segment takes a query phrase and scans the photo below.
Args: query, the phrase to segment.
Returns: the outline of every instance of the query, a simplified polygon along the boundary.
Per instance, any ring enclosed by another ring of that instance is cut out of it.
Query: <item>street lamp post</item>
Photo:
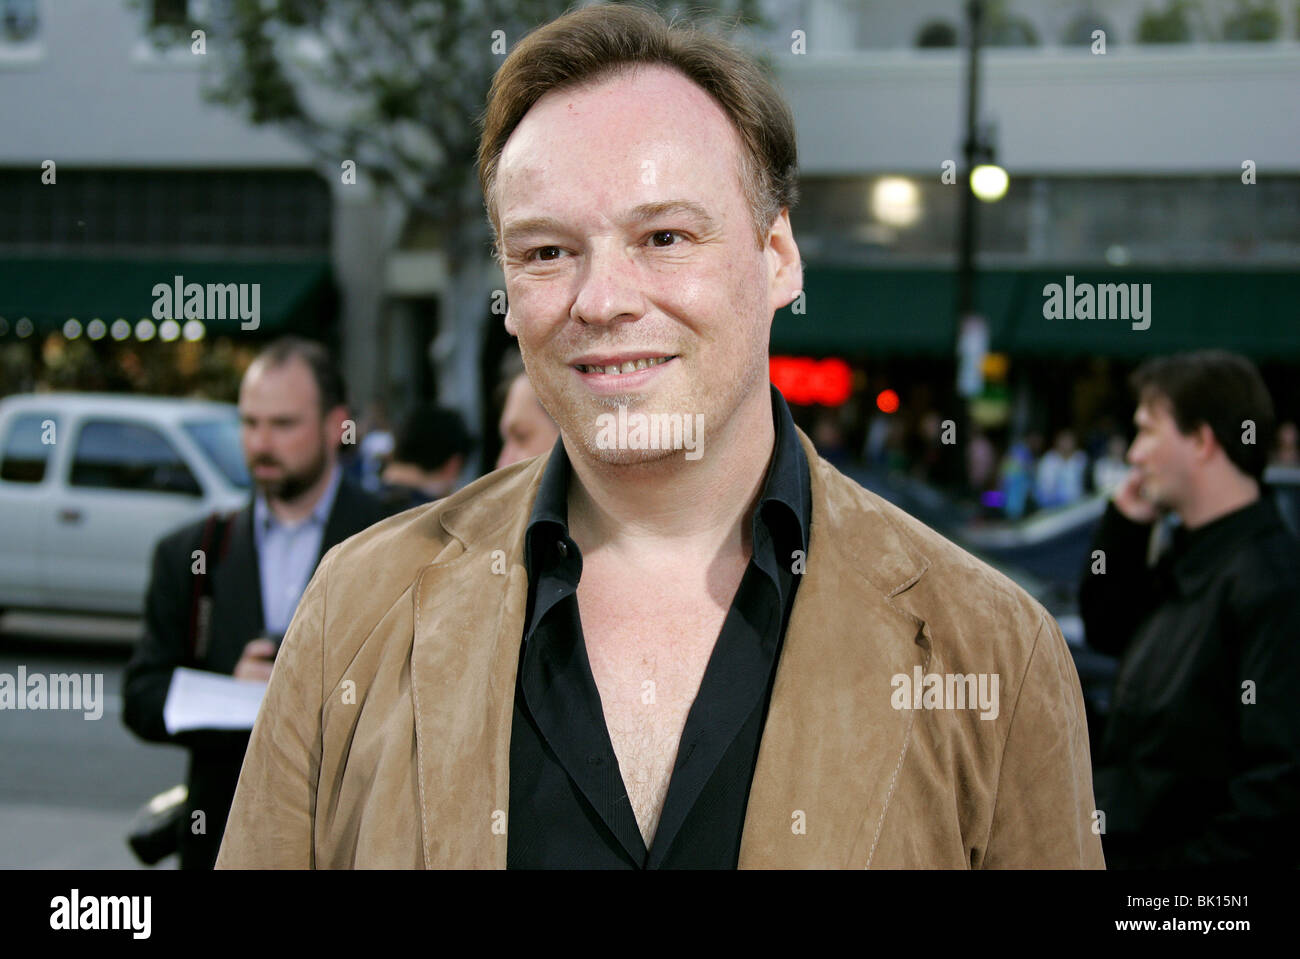
[[[966,7],[968,28],[965,138],[963,144],[963,171],[959,181],[961,188],[957,313],[959,322],[974,312],[974,290],[976,226],[975,198],[970,185],[970,176],[983,149],[980,139],[978,124],[979,62],[981,25],[983,16],[983,0],[969,0]]]
[[[982,364],[988,349],[988,323],[977,310],[975,300],[975,253],[977,230],[976,198],[972,175],[979,163],[992,161],[992,149],[979,124],[979,54],[984,7],[983,0],[969,0],[966,7],[968,27],[968,50],[966,96],[966,124],[963,145],[963,170],[959,181],[961,193],[956,312],[956,392],[961,399],[969,401],[980,392],[983,386]],[[954,413],[964,436],[967,426],[967,411],[963,402]]]

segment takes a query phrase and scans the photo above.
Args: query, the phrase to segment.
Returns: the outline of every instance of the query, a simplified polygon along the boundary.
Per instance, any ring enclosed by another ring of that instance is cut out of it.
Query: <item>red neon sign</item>
[[[852,378],[851,369],[845,361],[835,358],[816,360],[806,357],[771,356],[770,361],[770,379],[790,404],[802,405],[819,405],[831,407],[843,405],[850,398]]]

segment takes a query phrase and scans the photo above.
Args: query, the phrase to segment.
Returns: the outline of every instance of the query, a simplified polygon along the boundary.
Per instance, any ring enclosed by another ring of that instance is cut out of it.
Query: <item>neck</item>
[[[570,532],[584,554],[601,549],[625,556],[669,555],[678,559],[715,557],[721,551],[746,552],[752,548],[749,522],[774,451],[775,434],[770,397],[766,384],[747,399],[730,422],[709,437],[709,453],[695,461],[685,460],[682,450],[655,461],[626,465],[609,464],[587,457],[584,450],[565,437],[564,444],[574,470],[568,498]]]
[[[311,514],[326,492],[333,474],[335,463],[329,463],[316,482],[298,497],[292,500],[285,500],[267,495],[267,504],[272,514],[279,522],[291,525],[300,522]]]
[[[1223,479],[1201,495],[1194,498],[1191,504],[1179,510],[1179,514],[1185,527],[1190,531],[1254,503],[1260,496],[1259,484],[1252,478],[1238,474]]]

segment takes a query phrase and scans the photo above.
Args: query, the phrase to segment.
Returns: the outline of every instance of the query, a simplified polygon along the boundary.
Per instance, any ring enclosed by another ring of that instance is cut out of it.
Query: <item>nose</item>
[[[594,244],[581,278],[581,285],[571,310],[571,317],[579,322],[591,325],[607,325],[620,319],[637,318],[644,313],[644,300],[639,288],[639,266],[633,257],[619,243],[611,242]]]
[[[510,439],[503,447],[499,454],[495,469],[499,469],[512,464],[523,458],[518,444]]]
[[[255,426],[245,425],[243,432],[245,448],[248,452],[255,455],[266,452],[270,447],[270,431],[265,425],[260,424]]]

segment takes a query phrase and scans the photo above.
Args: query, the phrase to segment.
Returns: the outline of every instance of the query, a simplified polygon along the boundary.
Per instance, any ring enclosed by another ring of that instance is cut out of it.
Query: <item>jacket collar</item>
[[[806,434],[798,434],[811,464],[813,515],[806,570],[787,629],[748,803],[740,859],[743,868],[869,867],[879,841],[897,777],[910,742],[915,712],[891,707],[891,678],[931,664],[931,644],[918,599],[911,592],[931,563],[880,507],[881,501],[838,472],[816,452]]]
[[[1283,526],[1282,520],[1268,492],[1262,489],[1260,497],[1248,505],[1218,518],[1194,530],[1179,528],[1175,531],[1170,551],[1173,575],[1183,596],[1195,595],[1223,567],[1224,559],[1235,554],[1241,544],[1247,543]]]
[[[931,646],[924,620],[909,593],[930,565],[916,543],[881,510],[880,501],[821,460],[805,433],[796,431],[810,466],[812,518],[806,568],[787,630],[750,794],[740,856],[741,866],[870,865],[911,732],[914,712],[891,707],[890,678],[930,664]],[[528,587],[523,558],[524,534],[549,453],[488,476],[454,496],[438,516],[450,541],[419,575],[414,586],[414,637],[411,662],[425,861],[429,866],[454,868],[505,867],[509,797],[509,738]],[[796,812],[804,817],[805,831],[797,831]]]

